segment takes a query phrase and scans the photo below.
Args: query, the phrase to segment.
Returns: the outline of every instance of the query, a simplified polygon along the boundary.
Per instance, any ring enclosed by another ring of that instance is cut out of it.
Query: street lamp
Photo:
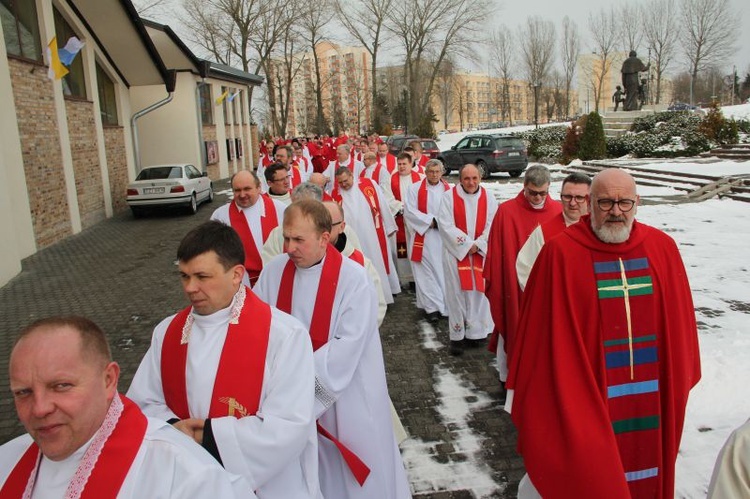
[[[537,80],[529,84],[533,88],[534,98],[534,119],[535,129],[538,129],[538,90],[541,86],[541,82]]]

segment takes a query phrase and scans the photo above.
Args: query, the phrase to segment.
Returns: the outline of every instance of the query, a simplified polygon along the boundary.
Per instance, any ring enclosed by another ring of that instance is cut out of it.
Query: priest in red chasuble
[[[514,389],[511,416],[518,430],[518,446],[532,484],[544,498],[674,498],[675,461],[679,448],[689,390],[700,380],[700,361],[694,308],[686,272],[675,242],[666,233],[635,221],[638,199],[634,178],[615,168],[600,172],[592,182],[588,215],[545,244],[531,273],[523,298],[515,349],[511,358],[508,387]],[[527,489],[519,487],[519,497],[525,497]]]
[[[199,499],[207,497],[246,498],[255,497],[249,484],[239,476],[229,474],[199,446],[163,421],[146,417],[136,404],[118,393],[119,365],[114,362],[104,333],[96,324],[82,316],[43,318],[24,329],[17,339],[10,357],[10,386],[19,419],[28,432],[0,447],[0,498],[11,499],[45,497],[138,499],[146,497],[192,498]]]
[[[516,197],[501,203],[493,220],[488,239],[487,255],[483,273],[486,285],[485,293],[489,302],[494,328],[488,350],[496,354],[500,380],[505,382],[507,377],[507,367],[506,356],[510,355],[520,308],[521,292],[516,273],[516,262],[519,251],[535,228],[542,223],[559,214],[562,208],[559,202],[550,198],[548,192],[550,181],[550,174],[547,168],[541,165],[535,165],[528,168],[525,174],[523,189]]]

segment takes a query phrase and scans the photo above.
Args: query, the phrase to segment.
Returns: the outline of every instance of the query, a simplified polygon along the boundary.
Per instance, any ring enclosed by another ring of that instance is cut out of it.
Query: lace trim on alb
[[[81,460],[64,496],[65,499],[79,499],[94,468],[104,446],[116,426],[123,411],[123,404],[120,398],[119,394],[115,394],[109,409],[101,426],[97,431],[92,441]],[[41,455],[30,477],[23,495],[23,499],[30,499],[32,494],[38,472],[39,464],[41,460]]]
[[[234,297],[231,306],[229,324],[238,324],[240,315],[246,298],[246,289],[244,285],[241,285]],[[185,344],[189,343],[191,333],[194,322],[194,317],[191,311],[186,320],[182,330],[181,340],[180,344]]]
[[[335,403],[336,399],[320,381],[316,375],[315,380],[315,396],[317,400],[321,402],[326,409],[333,405]]]

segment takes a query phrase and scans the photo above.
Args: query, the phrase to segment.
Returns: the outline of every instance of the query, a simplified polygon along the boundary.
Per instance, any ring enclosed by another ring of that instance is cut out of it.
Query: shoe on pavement
[[[454,356],[459,356],[463,354],[463,340],[451,340],[450,353]]]

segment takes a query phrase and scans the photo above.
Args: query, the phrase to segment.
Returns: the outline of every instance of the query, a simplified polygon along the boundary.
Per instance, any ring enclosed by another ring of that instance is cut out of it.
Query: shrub
[[[708,113],[703,119],[699,129],[703,135],[713,142],[722,145],[737,143],[739,140],[738,127],[734,120],[728,120],[724,117],[722,112],[717,103],[713,103]]]
[[[584,115],[570,125],[572,126],[567,129],[565,139],[562,145],[561,152],[561,162],[566,165],[578,157],[578,152],[580,145],[580,138],[588,116]]]
[[[558,159],[559,155],[559,151],[566,134],[568,126],[553,126],[513,133],[512,135],[523,139],[527,145],[528,154],[533,157],[539,159],[547,157]],[[554,150],[556,147],[558,151],[555,156],[546,156]]]
[[[750,134],[750,120],[746,119],[739,119],[735,121],[739,132],[747,134]]]
[[[607,153],[607,148],[602,121],[598,113],[592,111],[588,116],[580,140],[580,144],[578,152],[578,156],[581,160],[602,159],[606,157]]]

